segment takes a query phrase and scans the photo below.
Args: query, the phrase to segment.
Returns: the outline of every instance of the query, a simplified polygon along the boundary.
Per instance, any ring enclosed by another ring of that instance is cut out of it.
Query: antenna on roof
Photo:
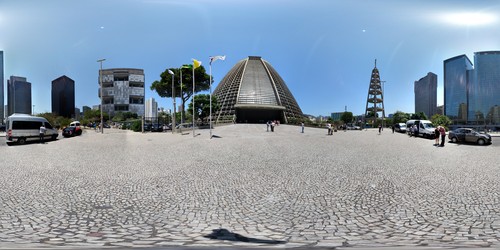
[[[375,59],[375,69],[376,67],[377,59]]]

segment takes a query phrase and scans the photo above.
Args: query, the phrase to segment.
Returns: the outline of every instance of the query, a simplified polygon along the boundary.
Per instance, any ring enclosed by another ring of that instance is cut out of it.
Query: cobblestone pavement
[[[415,246],[422,248],[433,247],[500,247],[500,138],[495,137],[491,146],[479,146],[446,143],[445,147],[433,147],[434,140],[415,138],[385,130],[380,136],[376,130],[338,132],[329,137],[324,129],[306,128],[305,133],[299,133],[299,127],[280,125],[274,133],[266,132],[266,126],[239,124],[219,127],[213,130],[215,137],[209,140],[209,130],[197,130],[198,136],[166,133],[136,133],[118,130],[106,130],[104,135],[87,130],[81,137],[63,138],[43,144],[33,143],[20,146],[6,146],[4,139],[0,140],[0,248],[77,247],[98,248],[108,246],[135,247],[262,247],[271,248],[316,247],[321,248]]]

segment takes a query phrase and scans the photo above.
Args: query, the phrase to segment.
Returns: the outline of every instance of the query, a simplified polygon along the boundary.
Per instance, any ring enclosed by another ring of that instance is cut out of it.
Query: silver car
[[[460,128],[449,132],[448,137],[451,141],[455,143],[460,142],[464,142],[477,143],[478,145],[491,144],[491,135],[484,133],[480,133],[470,128]]]

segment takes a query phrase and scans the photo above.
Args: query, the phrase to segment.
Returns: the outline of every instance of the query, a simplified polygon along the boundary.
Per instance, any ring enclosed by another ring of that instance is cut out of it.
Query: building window
[[[129,87],[142,87],[140,88],[144,87],[144,83],[140,82],[129,82]]]
[[[131,96],[129,99],[129,103],[132,104],[144,104],[144,100],[143,97],[141,97]]]
[[[114,108],[115,111],[129,111],[129,106],[127,105],[115,105]]]
[[[104,97],[106,98],[103,99],[103,103],[106,104],[114,104],[114,98],[113,97],[109,98]]]
[[[128,75],[124,76],[116,75],[114,77],[114,81],[128,81]]]

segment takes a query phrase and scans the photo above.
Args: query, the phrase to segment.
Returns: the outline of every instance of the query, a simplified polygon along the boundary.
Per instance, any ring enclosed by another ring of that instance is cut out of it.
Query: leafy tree
[[[100,122],[100,116],[101,112],[100,110],[96,110],[90,109],[92,110],[86,110],[84,113],[84,119],[85,119],[90,122]],[[104,121],[109,120],[109,115],[105,112],[103,112],[103,119],[106,120]]]
[[[351,123],[353,121],[354,117],[352,113],[353,112],[344,112],[341,117],[340,120],[341,120],[345,123],[343,124]]]
[[[150,89],[156,91],[160,97],[171,98],[172,96],[172,75],[168,73],[170,69],[174,74],[174,85],[175,97],[181,98],[181,104],[183,112],[185,112],[184,109],[186,101],[194,94],[201,91],[208,90],[210,86],[210,76],[206,72],[204,67],[202,65],[194,70],[195,80],[195,93],[193,93],[193,88],[192,86],[193,82],[192,65],[185,65],[180,68],[173,68],[167,69],[162,73],[160,75],[160,79],[153,82]],[[181,80],[180,76],[182,70],[182,87],[181,84]]]
[[[436,126],[442,126],[447,128],[452,122],[447,116],[439,114],[436,114],[431,117],[431,122]]]
[[[419,112],[411,115],[411,119],[422,120],[428,120],[428,117],[426,116],[424,112]]]
[[[113,118],[112,117],[112,121],[117,122],[119,122],[134,119],[134,120],[139,118],[138,117],[136,113],[128,112],[116,112]],[[100,112],[99,114],[99,120],[100,118]]]
[[[195,115],[203,121],[206,119],[209,119],[210,111],[210,95],[206,94],[199,94],[201,95],[196,95],[194,96],[195,106]],[[219,109],[219,105],[215,96],[212,96],[212,115]],[[189,113],[193,113],[193,105],[192,101],[189,105],[188,109]]]
[[[393,120],[394,124],[399,123],[406,123],[409,119],[410,121],[410,114],[402,112],[403,111],[396,111],[393,116]]]
[[[138,132],[142,131],[142,122],[141,120],[137,120],[133,122],[130,127],[134,132]]]

